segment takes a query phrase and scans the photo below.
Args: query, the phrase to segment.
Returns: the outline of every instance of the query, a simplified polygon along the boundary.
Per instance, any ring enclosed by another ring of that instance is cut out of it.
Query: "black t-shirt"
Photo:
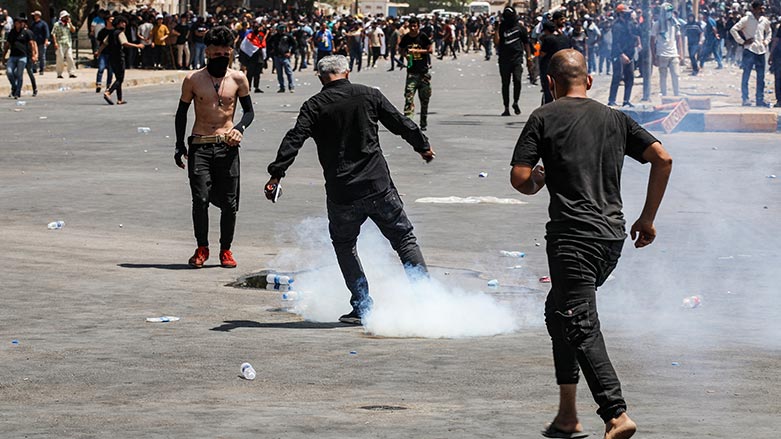
[[[546,226],[547,237],[569,237],[608,240],[622,240],[626,237],[620,190],[621,174],[625,154],[644,164],[642,155],[646,148],[658,140],[624,113],[610,108],[591,99],[564,97],[537,109],[531,114],[517,143],[513,154],[512,165],[524,165],[532,167],[541,159],[545,168],[545,179],[550,197],[549,213],[550,221]]]
[[[177,36],[176,45],[187,44],[189,29],[189,25],[180,23],[174,28],[180,35]]]
[[[507,64],[516,64],[523,63],[524,46],[529,44],[529,38],[525,28],[518,25],[505,27],[500,25],[498,54],[500,63]]]
[[[34,35],[27,29],[23,29],[17,33],[16,29],[12,29],[8,34],[7,42],[11,45],[10,56],[15,57],[28,57],[32,55],[30,48],[30,42],[34,40]]]
[[[127,38],[124,31],[119,29],[109,31],[108,40],[109,59],[113,67],[117,64],[124,65],[125,53],[123,49],[123,44],[127,42]]]
[[[204,35],[199,36],[194,33],[197,32],[205,32],[209,29],[208,28],[205,24],[201,23],[194,25],[194,31],[192,37],[192,41],[195,43],[204,43]]]
[[[403,36],[399,44],[399,48],[404,50],[415,49],[422,49],[427,50],[432,45],[432,41],[428,36],[421,32],[419,32],[417,36],[413,37],[409,34]],[[412,65],[408,68],[408,72],[414,74],[424,74],[428,72],[430,64],[430,57],[428,53],[424,54],[416,53],[418,54],[408,54],[407,56],[412,56]]]
[[[108,45],[109,43],[107,37],[114,31],[104,27],[95,35],[99,45],[105,41]],[[102,54],[108,55],[112,47],[108,46],[103,49]]]
[[[571,43],[570,38],[563,34],[551,34],[541,36],[541,44],[540,51],[544,53],[544,56],[540,58],[540,65],[542,69],[546,69],[550,62],[550,60],[555,53],[561,50],[571,48]]]

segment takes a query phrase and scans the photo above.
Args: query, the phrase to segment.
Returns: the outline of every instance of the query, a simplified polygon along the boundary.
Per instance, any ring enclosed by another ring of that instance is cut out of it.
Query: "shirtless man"
[[[188,173],[192,195],[192,214],[197,247],[195,253],[189,260],[189,265],[199,269],[209,257],[208,238],[208,208],[210,202],[221,209],[220,230],[220,262],[223,267],[233,268],[237,265],[230,250],[233,238],[239,199],[239,148],[245,128],[250,125],[254,116],[247,77],[240,72],[228,68],[233,56],[234,33],[224,26],[217,26],[208,31],[204,37],[205,51],[208,62],[206,67],[191,73],[184,80],[175,122],[176,136],[175,162],[181,169],[185,168],[182,156],[187,161]],[[192,129],[192,135],[188,138],[189,152],[184,143],[188,109],[195,99],[195,122]],[[243,115],[237,125],[233,123],[237,99],[241,104]]]

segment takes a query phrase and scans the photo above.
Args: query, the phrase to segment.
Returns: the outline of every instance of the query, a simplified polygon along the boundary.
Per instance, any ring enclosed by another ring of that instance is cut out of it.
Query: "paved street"
[[[3,244],[0,320],[0,436],[4,437],[503,438],[534,438],[555,413],[557,398],[550,344],[541,316],[547,286],[537,280],[547,274],[544,239],[548,194],[526,198],[509,186],[509,157],[527,116],[539,104],[539,89],[524,84],[521,116],[501,117],[498,68],[469,54],[454,62],[435,63],[428,133],[438,158],[428,166],[400,139],[383,130],[381,140],[393,176],[434,277],[445,289],[488,294],[518,315],[518,330],[493,336],[442,338],[383,336],[335,323],[339,315],[310,322],[287,310],[278,293],[226,286],[240,277],[264,269],[287,272],[334,267],[325,221],[325,196],[314,144],[308,141],[285,180],[281,202],[272,205],[261,196],[267,167],[303,101],[320,89],[313,72],[299,73],[296,94],[278,94],[269,74],[263,76],[266,94],[253,94],[257,115],[242,144],[241,206],[233,252],[240,266],[230,271],[217,266],[218,211],[212,207],[212,258],[207,269],[191,270],[185,265],[194,248],[187,177],[173,162],[174,121],[179,85],[171,84],[126,89],[126,106],[107,106],[95,92],[53,93],[27,99],[24,107],[5,97],[0,102],[4,156],[0,163],[0,240]],[[659,237],[651,247],[637,251],[628,242],[614,278],[599,291],[600,316],[608,347],[641,438],[773,438],[781,411],[781,336],[779,286],[781,282],[781,180],[767,177],[781,172],[780,134],[656,133],[674,157],[673,176],[656,224]],[[627,160],[622,191],[628,223],[634,221],[642,208],[649,167]],[[404,74],[385,72],[383,67],[351,75],[351,80],[378,87],[401,109]],[[367,225],[359,248],[371,277],[399,267],[372,265],[372,261],[393,261],[389,245],[374,251],[378,233]],[[417,203],[421,197],[488,196],[526,201],[523,205]],[[604,429],[584,381],[578,398],[583,425],[594,438]],[[410,302],[403,318],[460,323],[444,309],[418,308]],[[338,279],[324,275],[318,289],[331,291],[347,308],[349,293]],[[259,375],[253,382],[240,379],[239,364],[250,361]],[[682,299],[701,294],[703,306],[682,310]],[[144,318],[166,315],[182,317],[177,323],[154,324]],[[524,259],[502,258],[500,250],[524,251]],[[63,230],[47,231],[46,223],[63,219]],[[598,77],[594,91],[601,94],[609,80]],[[500,281],[497,289],[486,287],[489,279]]]

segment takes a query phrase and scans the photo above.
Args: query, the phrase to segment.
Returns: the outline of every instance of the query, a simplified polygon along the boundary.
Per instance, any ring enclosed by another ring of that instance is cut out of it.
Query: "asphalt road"
[[[240,276],[265,268],[288,270],[283,255],[296,252],[299,266],[307,267],[306,255],[330,252],[327,241],[300,233],[303,224],[322,224],[325,212],[322,178],[313,143],[307,143],[284,183],[284,198],[274,206],[261,197],[266,168],[302,102],[319,89],[312,72],[300,73],[296,94],[280,94],[265,74],[266,94],[255,94],[256,120],[246,133],[242,149],[242,196],[234,252],[240,268],[189,270],[185,264],[194,248],[187,176],[173,164],[173,119],[179,88],[171,85],[127,89],[128,106],[109,107],[94,93],[71,93],[29,98],[23,108],[6,99],[0,102],[3,157],[0,161],[0,262],[0,437],[264,437],[480,438],[536,437],[555,412],[557,400],[549,340],[540,318],[530,318],[514,334],[456,339],[386,338],[337,324],[308,322],[282,309],[278,294],[226,287]],[[600,311],[608,346],[641,438],[741,438],[774,436],[778,428],[781,350],[779,281],[781,181],[766,176],[781,173],[778,134],[687,134],[659,135],[676,160],[670,187],[657,220],[658,240],[643,251],[627,245],[614,279],[599,291]],[[473,55],[435,65],[429,135],[438,157],[428,166],[401,140],[383,131],[382,142],[393,176],[435,277],[448,285],[482,289],[487,279],[498,278],[503,287],[491,293],[506,300],[522,299],[524,314],[540,316],[546,287],[536,280],[547,273],[543,244],[547,195],[528,198],[514,192],[508,182],[510,154],[527,116],[539,101],[539,91],[524,84],[521,116],[501,117],[497,66]],[[626,218],[632,222],[641,210],[649,167],[627,160],[623,188]],[[351,80],[377,86],[400,108],[402,104],[403,74],[379,69],[353,74]],[[419,197],[490,196],[527,200],[525,205],[436,205],[415,203]],[[599,438],[602,427],[585,384],[578,401],[585,430]],[[526,251],[522,269],[508,270],[498,251]],[[250,360],[259,374],[254,382],[239,378],[239,364]],[[681,310],[681,299],[696,294],[704,299],[699,309]],[[179,322],[155,325],[143,319],[166,314],[183,317]],[[46,224],[61,218],[67,225],[60,231],[47,231]],[[212,240],[216,243],[216,210],[212,209]],[[366,406],[393,406],[405,410],[368,410]],[[139,134],[137,127],[150,127],[150,134]]]

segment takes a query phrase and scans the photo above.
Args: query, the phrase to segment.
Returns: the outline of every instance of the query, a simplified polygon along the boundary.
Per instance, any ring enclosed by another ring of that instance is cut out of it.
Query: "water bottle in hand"
[[[241,366],[241,372],[244,378],[248,380],[254,380],[256,376],[256,373],[254,369],[250,363],[245,362]]]

